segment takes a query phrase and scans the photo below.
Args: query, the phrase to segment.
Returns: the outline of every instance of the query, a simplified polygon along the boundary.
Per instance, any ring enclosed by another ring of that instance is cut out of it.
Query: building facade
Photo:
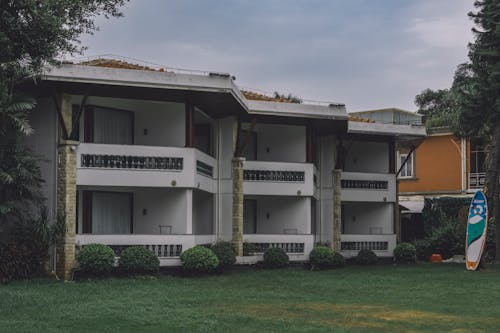
[[[31,117],[36,132],[26,143],[47,159],[42,166],[47,204],[52,216],[63,216],[67,226],[66,239],[57,246],[56,272],[68,279],[78,249],[90,243],[103,243],[111,246],[118,255],[123,248],[133,245],[145,246],[155,252],[164,266],[180,265],[179,255],[182,251],[199,244],[210,244],[220,240],[232,241],[242,263],[261,259],[262,252],[252,257],[243,257],[245,244],[254,244],[261,252],[270,247],[282,247],[292,260],[305,261],[316,242],[325,242],[350,257],[363,248],[373,249],[379,256],[391,256],[397,241],[399,212],[396,182],[396,147],[425,136],[425,128],[418,126],[383,124],[350,120],[343,104],[315,105],[247,99],[227,73],[183,73],[148,68],[134,69],[65,64],[45,72],[37,86],[27,82],[24,89],[37,96],[39,103]]]

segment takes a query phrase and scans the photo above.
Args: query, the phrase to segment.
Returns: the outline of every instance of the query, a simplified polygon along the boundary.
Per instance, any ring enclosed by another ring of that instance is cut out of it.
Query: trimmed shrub
[[[189,273],[206,273],[211,272],[215,270],[219,264],[219,260],[212,250],[206,247],[198,245],[183,252],[180,257],[182,264],[184,270]]]
[[[415,263],[416,261],[416,250],[414,245],[409,243],[401,243],[396,246],[396,247],[394,251],[394,258],[397,263]]]
[[[316,246],[310,253],[309,258],[312,270],[317,270],[326,269],[332,266],[334,256],[334,252],[331,248],[324,246]]]
[[[331,263],[331,267],[335,268],[339,268],[344,266],[345,264],[345,259],[340,253],[336,252],[334,252],[333,258]]]
[[[113,250],[108,246],[103,244],[90,244],[83,247],[78,254],[77,260],[81,269],[85,272],[89,274],[99,276],[108,275],[112,271],[115,260],[115,254]]]
[[[429,261],[429,259],[433,251],[432,250],[430,245],[430,241],[427,239],[422,239],[414,242],[414,247],[415,245],[417,259],[423,261]]]
[[[367,249],[363,249],[358,252],[358,253],[355,259],[356,264],[361,265],[373,265],[377,263],[378,259],[377,255],[371,250]]]
[[[263,256],[264,260],[264,266],[268,268],[279,268],[286,267],[289,263],[289,258],[285,251],[281,248],[275,247],[271,247],[273,248],[270,248],[265,251]]]
[[[120,270],[125,273],[130,274],[145,275],[158,274],[160,262],[157,256],[150,250],[140,246],[131,246],[122,251],[120,256],[119,265]]]
[[[211,249],[216,256],[219,261],[219,269],[226,269],[232,265],[236,262],[236,255],[234,251],[230,242],[225,242],[221,241],[212,245]]]

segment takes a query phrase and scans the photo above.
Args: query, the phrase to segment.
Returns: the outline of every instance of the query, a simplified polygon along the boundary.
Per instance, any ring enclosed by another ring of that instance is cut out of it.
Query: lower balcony
[[[216,239],[216,235],[175,235],[129,234],[108,234],[104,235],[84,234],[76,234],[76,245],[78,249],[88,244],[97,243],[109,245],[115,251],[115,255],[118,257],[122,250],[131,246],[142,246],[151,250],[157,255],[160,261],[160,266],[180,266],[181,264],[179,257],[182,252],[197,245],[206,245],[213,244]]]
[[[394,249],[396,246],[396,234],[390,234],[368,235],[362,234],[341,234],[341,254],[347,258],[354,257],[357,255],[360,250],[365,249],[371,250],[379,257],[392,257]]]
[[[341,191],[342,201],[365,202],[396,202],[396,178],[394,174],[370,173],[348,172],[342,172],[341,177]]]

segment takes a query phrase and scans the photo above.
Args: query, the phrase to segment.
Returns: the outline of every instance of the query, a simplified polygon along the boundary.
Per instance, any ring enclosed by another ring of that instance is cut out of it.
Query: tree
[[[0,0],[0,175],[0,229],[5,222],[27,220],[26,214],[34,211],[40,213],[42,199],[40,189],[42,180],[37,158],[22,143],[22,138],[34,132],[29,123],[29,112],[35,107],[35,101],[17,91],[17,85],[28,77],[34,77],[41,72],[44,66],[57,64],[56,58],[65,54],[81,53],[85,48],[81,46],[79,38],[84,33],[92,33],[97,29],[93,19],[100,14],[106,17],[118,17],[122,15],[118,8],[128,0]]]
[[[490,143],[487,162],[487,181],[486,188],[492,214],[497,224],[500,219],[500,114],[500,0],[485,0],[483,1],[475,1],[474,5],[478,12],[469,13],[475,24],[473,30],[475,37],[474,43],[469,44],[469,55],[470,63],[459,66],[455,75],[454,82],[459,120],[459,131],[465,136],[482,136],[488,138]],[[496,261],[500,262],[500,228],[496,229]]]

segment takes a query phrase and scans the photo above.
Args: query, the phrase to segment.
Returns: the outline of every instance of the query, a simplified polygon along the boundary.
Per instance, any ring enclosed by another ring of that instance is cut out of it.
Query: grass
[[[467,272],[462,265],[438,265],[424,264],[416,266],[400,266],[348,267],[336,270],[316,272],[298,269],[238,271],[223,275],[197,278],[163,277],[156,279],[113,279],[65,283],[52,280],[39,280],[16,282],[0,287],[0,332],[159,332],[411,332],[500,332],[500,268],[490,268],[477,272]]]

